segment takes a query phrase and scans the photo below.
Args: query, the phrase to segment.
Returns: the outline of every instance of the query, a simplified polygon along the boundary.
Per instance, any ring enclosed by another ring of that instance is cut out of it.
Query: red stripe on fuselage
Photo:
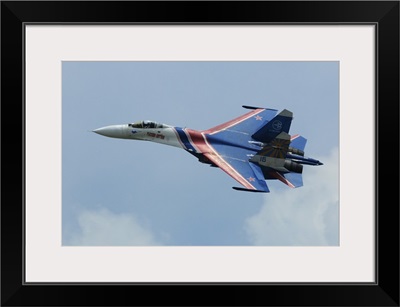
[[[241,116],[225,123],[219,125],[204,131],[202,131],[203,133],[208,134],[214,134],[231,127],[250,118],[251,117],[256,115],[260,113],[266,109],[256,109]]]
[[[204,153],[205,149],[201,146],[205,144],[205,141],[201,132],[195,130],[189,129],[186,128],[185,131],[189,138],[189,139],[194,147],[198,149],[201,153]]]
[[[211,161],[219,167],[225,172],[244,186],[249,189],[257,189],[252,185],[238,172],[227,162],[221,157],[218,153],[208,142],[204,132],[200,132],[195,130],[187,129],[186,130],[191,140],[196,148]]]

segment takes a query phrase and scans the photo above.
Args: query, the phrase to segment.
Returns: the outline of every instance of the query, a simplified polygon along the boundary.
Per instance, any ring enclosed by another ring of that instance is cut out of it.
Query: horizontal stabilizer
[[[287,173],[283,175],[295,188],[303,186],[302,174],[298,173]]]
[[[293,113],[285,109],[273,118],[265,125],[260,129],[253,134],[252,137],[257,140],[264,143],[268,143],[275,138],[282,132],[289,133],[290,128],[293,117]]]
[[[304,151],[306,145],[307,139],[297,134],[297,135],[292,136],[291,140],[290,147],[298,149],[302,151]]]
[[[270,176],[275,178],[279,180],[290,187],[293,188],[301,187],[303,185],[302,174],[298,173],[282,173],[277,171],[273,171],[269,173]]]

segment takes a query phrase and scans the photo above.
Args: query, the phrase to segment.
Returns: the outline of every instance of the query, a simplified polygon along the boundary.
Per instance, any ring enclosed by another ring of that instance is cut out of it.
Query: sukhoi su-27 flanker
[[[251,111],[239,117],[207,130],[199,131],[167,125],[147,120],[128,124],[106,126],[93,131],[104,136],[115,138],[150,141],[181,148],[198,158],[199,161],[221,169],[244,187],[232,187],[236,190],[258,192],[270,192],[265,180],[278,179],[290,187],[295,188],[303,185],[302,178],[303,165],[322,165],[321,161],[303,156],[306,143],[306,139],[299,135],[288,135],[293,116],[292,112],[285,109],[277,115],[277,110],[257,107],[243,106]]]

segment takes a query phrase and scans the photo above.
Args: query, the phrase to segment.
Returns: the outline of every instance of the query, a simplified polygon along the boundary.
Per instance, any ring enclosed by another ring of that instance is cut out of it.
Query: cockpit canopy
[[[146,129],[147,128],[164,128],[167,126],[153,121],[145,120],[143,121],[136,122],[134,123],[128,124],[129,127],[138,128]]]

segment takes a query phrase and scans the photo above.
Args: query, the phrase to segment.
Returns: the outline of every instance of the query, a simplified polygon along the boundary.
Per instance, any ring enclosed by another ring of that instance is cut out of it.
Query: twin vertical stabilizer
[[[268,143],[278,136],[282,132],[289,133],[290,128],[293,117],[293,113],[285,109],[282,111],[265,125],[251,136],[258,141],[265,143]]]

